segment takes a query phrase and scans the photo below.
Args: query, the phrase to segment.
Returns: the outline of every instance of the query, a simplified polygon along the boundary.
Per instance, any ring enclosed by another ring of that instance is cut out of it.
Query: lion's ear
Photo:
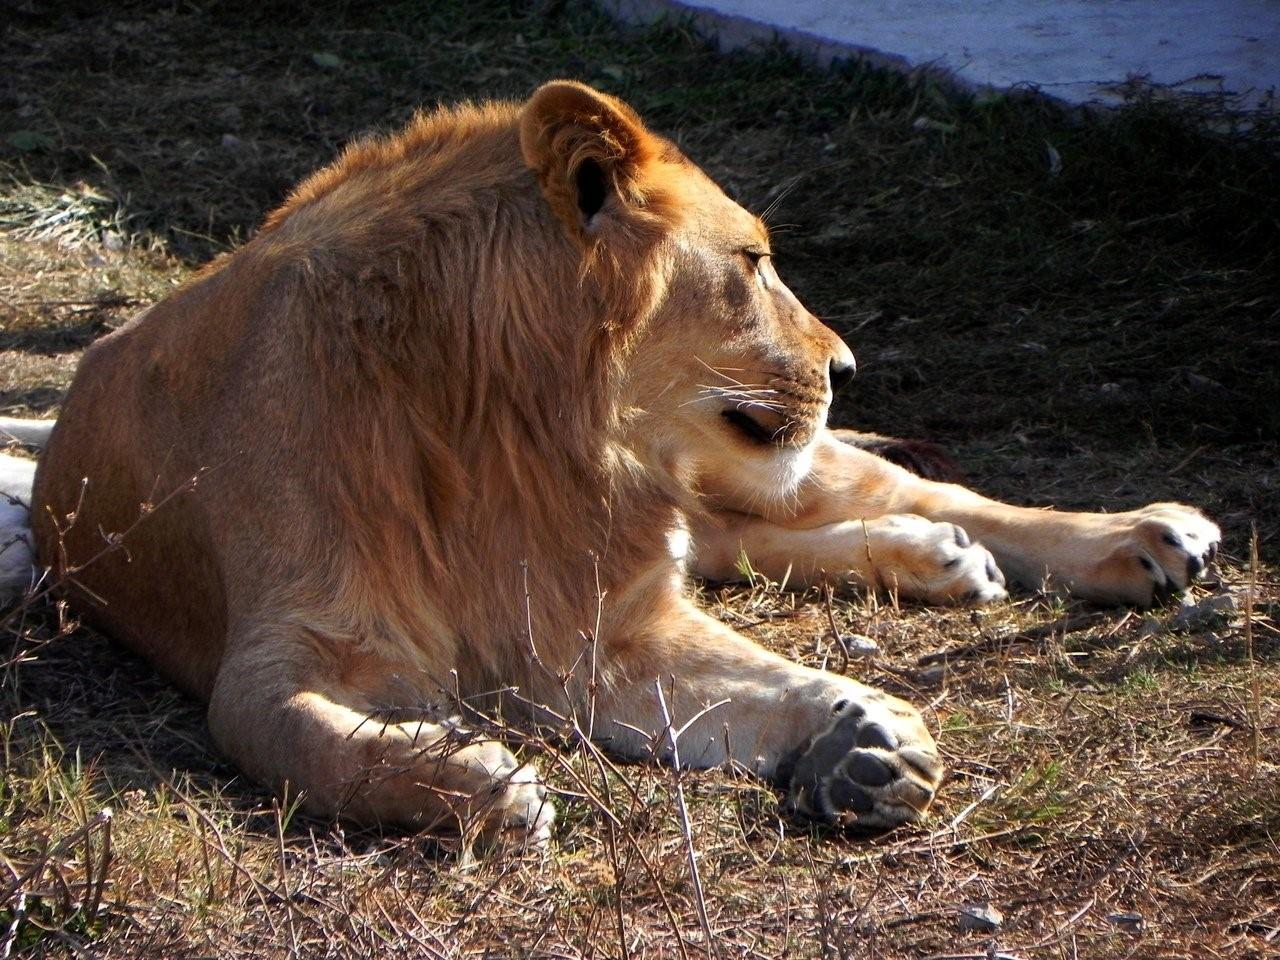
[[[646,130],[636,113],[620,100],[573,81],[552,81],[539,88],[524,107],[520,130],[523,158],[537,176],[544,194],[558,217],[578,233],[593,234],[604,217],[646,205],[645,172],[660,151],[659,143]]]

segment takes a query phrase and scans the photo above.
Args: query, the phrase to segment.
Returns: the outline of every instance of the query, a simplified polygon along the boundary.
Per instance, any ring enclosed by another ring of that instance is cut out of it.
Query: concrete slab
[[[1280,0],[785,0],[604,0],[604,6],[631,22],[646,22],[665,16],[691,16],[727,48],[778,38],[823,62],[857,56],[898,70],[935,69],[970,88],[1006,90],[1026,85],[1070,104],[1120,103],[1137,83],[1188,97],[1224,97],[1235,109],[1280,109]]]

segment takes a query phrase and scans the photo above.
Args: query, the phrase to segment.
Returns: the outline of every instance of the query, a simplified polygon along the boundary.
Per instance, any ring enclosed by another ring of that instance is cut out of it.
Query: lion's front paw
[[[469,743],[451,744],[442,751],[424,749],[415,758],[416,774],[405,785],[408,790],[429,790],[432,799],[443,799],[453,814],[442,821],[452,827],[451,819],[465,832],[478,827],[477,834],[491,841],[515,842],[535,848],[543,848],[549,844],[555,820],[555,809],[535,767],[521,763],[503,744],[489,740],[477,740]],[[410,794],[399,799],[406,804],[413,804],[414,796]]]
[[[897,590],[902,596],[934,603],[988,603],[1007,598],[1004,577],[991,553],[980,544],[974,543],[963,528],[948,522],[935,522],[916,515],[891,515],[868,524],[870,562],[880,583],[887,588]]]
[[[788,805],[796,812],[822,821],[884,829],[920,819],[942,781],[943,768],[934,742],[914,708],[888,697],[864,703],[838,701],[831,724],[802,748],[790,774]]]
[[[521,765],[508,749],[497,743],[486,742],[477,745],[473,750],[483,751],[483,755],[469,756],[467,760],[475,763],[479,775],[489,781],[488,787],[477,791],[477,808],[489,822],[489,832],[508,838],[518,839],[533,847],[545,847],[550,841],[556,813],[536,769],[529,765]]]
[[[1219,527],[1197,510],[1179,504],[1157,503],[1135,511],[1110,517],[1104,541],[1103,558],[1088,574],[1072,583],[1073,592],[1095,600],[1148,606],[1182,590],[1203,574],[1216,555],[1221,537]]]

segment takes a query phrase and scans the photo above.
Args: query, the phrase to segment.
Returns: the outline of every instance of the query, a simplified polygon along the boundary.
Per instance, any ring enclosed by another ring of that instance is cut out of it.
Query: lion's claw
[[[1160,602],[1182,591],[1204,573],[1216,557],[1221,536],[1219,528],[1196,510],[1176,504],[1155,504],[1134,512],[1134,536],[1138,562],[1147,580],[1145,596],[1140,584],[1131,600],[1139,603]]]
[[[961,526],[947,522],[935,522],[919,516],[903,514],[877,518],[871,533],[870,553],[880,582],[904,596],[936,603],[989,603],[1007,598],[1005,578],[992,554],[981,544],[975,542]]]

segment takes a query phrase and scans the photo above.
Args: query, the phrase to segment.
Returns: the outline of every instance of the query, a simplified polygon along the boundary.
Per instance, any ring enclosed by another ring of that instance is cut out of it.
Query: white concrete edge
[[[824,68],[839,60],[855,60],[913,77],[928,77],[952,89],[977,96],[1039,97],[1070,111],[1116,108],[1145,93],[1172,100],[1205,100],[1205,91],[1175,87],[1153,82],[1138,72],[1120,81],[1085,83],[1037,84],[1028,81],[1005,87],[973,81],[933,62],[914,63],[908,58],[871,47],[837,40],[759,20],[745,15],[728,13],[682,0],[595,0],[602,9],[623,23],[648,26],[665,20],[690,21],[721,50],[738,50],[780,41],[799,56]],[[1249,96],[1217,97],[1223,108],[1240,116],[1264,108]]]

